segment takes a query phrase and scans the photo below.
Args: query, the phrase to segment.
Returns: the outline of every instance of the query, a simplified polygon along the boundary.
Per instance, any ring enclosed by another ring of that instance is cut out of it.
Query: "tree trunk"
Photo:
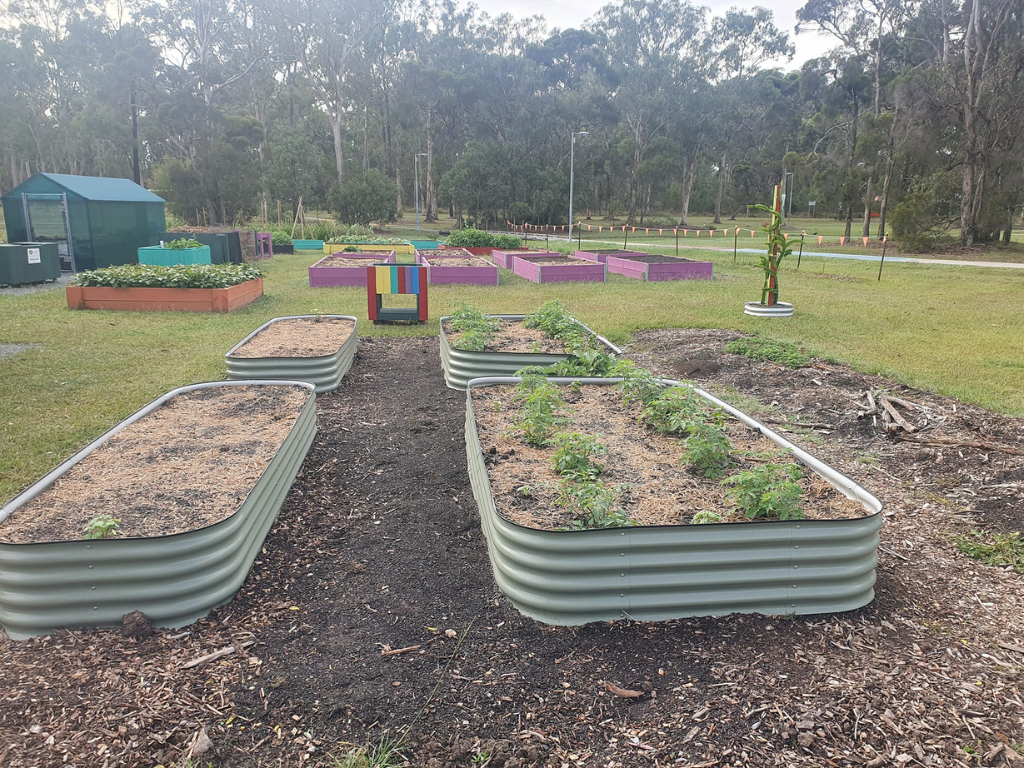
[[[341,114],[338,112],[331,116],[331,122],[336,161],[336,170],[338,179],[339,187],[343,185],[344,181],[344,161],[341,129],[342,125]]]
[[[699,141],[696,149],[688,156],[684,173],[682,196],[682,200],[681,213],[679,225],[683,227],[688,227],[688,213],[693,184],[695,167],[699,151],[700,142]]]
[[[141,175],[139,150],[138,110],[134,88],[130,93],[131,126],[132,144],[132,161],[133,181],[137,184],[141,185]]]
[[[886,222],[890,185],[894,169],[895,161],[895,154],[893,148],[890,146],[890,155],[887,161],[880,206],[879,227],[878,225],[877,234],[879,239],[884,239],[886,232]]]
[[[363,131],[364,135],[363,162],[363,175],[365,177],[369,169],[369,156],[368,133],[368,106],[364,106],[364,122]]]
[[[1013,227],[1014,209],[1010,208],[1007,212],[1007,216],[1002,239],[1003,245],[1010,245],[1012,236]]]
[[[873,203],[874,193],[873,178],[869,177],[867,183],[867,187],[865,196],[864,219],[863,217],[862,237],[870,237],[871,225],[871,212]]]
[[[425,221],[432,222],[438,219],[436,195],[436,191],[433,179],[433,171],[432,167],[433,155],[433,144],[431,128],[431,111],[427,112],[427,139],[426,180],[425,203],[426,210]]]
[[[845,236],[848,240],[851,236],[853,215],[853,210],[852,206],[847,206],[847,216],[845,226]]]
[[[395,181],[398,188],[396,204],[397,209],[401,212],[403,208],[402,187],[401,164],[400,160],[401,156],[401,142],[400,138],[401,134],[399,132],[399,136],[394,139],[395,159]]]
[[[725,176],[726,158],[726,153],[723,151],[718,174],[719,176],[713,223],[717,224],[721,224],[721,210]]]

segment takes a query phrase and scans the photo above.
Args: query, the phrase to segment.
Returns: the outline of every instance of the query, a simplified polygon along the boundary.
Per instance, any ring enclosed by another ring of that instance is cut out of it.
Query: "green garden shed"
[[[59,246],[62,271],[79,271],[137,262],[137,248],[159,243],[159,233],[166,229],[164,199],[127,179],[47,173],[38,173],[1,196],[9,242],[56,242]]]

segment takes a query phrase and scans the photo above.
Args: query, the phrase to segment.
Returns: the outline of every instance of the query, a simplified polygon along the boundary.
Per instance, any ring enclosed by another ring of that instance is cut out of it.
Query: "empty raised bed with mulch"
[[[314,384],[317,394],[335,390],[352,365],[357,349],[357,320],[354,316],[340,315],[303,315],[276,318],[261,326],[232,348],[225,356],[229,379],[293,380]]]
[[[514,273],[534,282],[539,283],[564,282],[604,282],[606,274],[605,265],[586,259],[552,253],[535,253],[513,257],[512,268]]]
[[[597,484],[614,495],[615,522],[604,522],[605,527],[580,530],[582,509],[567,500],[569,486],[552,468],[553,447],[533,448],[520,436],[521,400],[517,395],[514,378],[481,378],[469,384],[466,435],[470,476],[486,534],[496,581],[507,597],[526,615],[552,624],[569,625],[623,618],[650,620],[731,613],[800,614],[851,610],[872,600],[882,503],[864,488],[739,411],[701,391],[695,391],[729,415],[724,427],[732,445],[729,475],[769,463],[795,461],[803,465],[801,519],[748,521],[735,511],[720,481],[707,479],[699,470],[681,465],[680,436],[663,436],[639,423],[640,405],[625,404],[612,379],[556,380],[562,387],[566,407],[564,431],[596,436],[607,450]],[[694,524],[698,512],[720,514],[720,522]]]
[[[499,271],[496,265],[463,249],[450,248],[452,249],[416,250],[416,262],[427,266],[428,280],[430,285],[446,284],[499,285]]]
[[[608,254],[606,261],[609,272],[650,282],[677,280],[700,279],[710,280],[713,276],[713,262],[697,261],[673,256],[645,254],[623,254]]]
[[[378,263],[396,263],[396,252],[392,250],[387,252],[374,253],[336,252],[324,257],[308,269],[310,287],[366,287],[366,266]]]
[[[182,626],[229,600],[244,579],[316,433],[315,397],[310,384],[290,384],[217,382],[180,388],[168,393],[119,424],[0,509],[0,553],[6,564],[0,571],[0,624],[12,638],[26,638],[58,629],[118,625],[126,613],[141,611],[157,626]],[[86,538],[88,528],[104,516],[114,521],[108,538]]]

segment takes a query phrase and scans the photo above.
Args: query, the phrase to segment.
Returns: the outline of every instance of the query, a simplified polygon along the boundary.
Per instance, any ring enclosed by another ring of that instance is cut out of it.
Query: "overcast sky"
[[[536,15],[544,16],[549,27],[567,28],[580,26],[582,22],[595,14],[609,0],[474,0],[480,9],[492,15],[508,12],[517,17]],[[784,69],[797,68],[805,61],[823,54],[836,45],[831,38],[811,32],[805,32],[798,35],[794,34],[796,10],[803,5],[803,0],[760,0],[755,3],[731,2],[727,0],[697,0],[696,4],[709,6],[713,14],[720,14],[731,6],[750,7],[757,4],[773,11],[777,25],[788,33],[796,49],[796,57]]]

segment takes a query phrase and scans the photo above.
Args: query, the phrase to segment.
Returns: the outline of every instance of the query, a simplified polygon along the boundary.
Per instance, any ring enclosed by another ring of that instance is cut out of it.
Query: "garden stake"
[[[771,208],[757,203],[756,208],[767,212],[772,216],[771,223],[761,228],[769,238],[766,243],[767,253],[761,256],[761,265],[764,271],[765,281],[762,291],[761,305],[768,307],[776,306],[778,302],[778,270],[782,260],[792,254],[792,247],[781,231],[782,216],[781,211],[781,185],[775,185],[773,195],[773,204]]]
[[[739,229],[737,228],[734,233],[734,264],[737,260],[738,236]]]
[[[677,258],[679,255],[679,242],[678,228],[675,229],[675,254]]]
[[[581,227],[582,226],[578,227],[578,247],[581,251],[582,249],[582,231]],[[571,240],[571,235],[570,237],[570,242]]]
[[[884,260],[886,252],[888,239],[887,236],[883,238],[883,249],[879,268],[878,279],[879,283],[881,278],[882,272],[882,268],[884,264]]]
[[[804,242],[803,235],[800,242],[800,248],[798,256],[797,269],[799,269],[802,257],[802,253]]]
[[[624,241],[623,250],[627,250],[628,235],[628,231],[626,227],[624,225],[623,229],[624,233]]]

